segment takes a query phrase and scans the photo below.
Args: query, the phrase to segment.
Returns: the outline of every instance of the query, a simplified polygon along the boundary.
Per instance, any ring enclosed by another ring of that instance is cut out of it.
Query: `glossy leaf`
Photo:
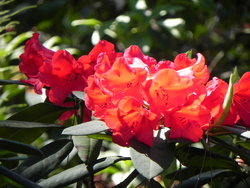
[[[3,179],[7,182],[11,183],[11,181],[17,182],[12,184],[16,185],[14,186],[23,185],[18,187],[38,188],[42,188],[42,187],[27,179],[14,172],[11,171],[1,166],[0,167],[0,173],[2,176],[1,178]],[[6,179],[7,177],[8,179],[8,180]]]
[[[230,175],[235,174],[235,172],[227,170],[217,169],[218,170],[213,170],[196,175],[191,178],[184,181],[183,181],[177,185],[172,188],[180,188],[187,187],[185,188],[192,187],[201,187],[201,186],[206,184],[210,182],[211,182],[211,180],[221,175],[227,174],[227,176],[232,176]]]
[[[247,128],[235,125],[236,126],[230,126],[222,125],[220,126],[228,130],[241,136],[246,138],[250,139],[250,130],[247,129]]]
[[[40,103],[27,108],[15,114],[9,118],[5,121],[1,121],[0,124],[0,137],[3,138],[12,140],[28,144],[33,142],[35,140],[43,133],[49,128],[60,128],[60,126],[52,125],[48,125],[52,123],[53,123],[58,119],[60,115],[68,109],[66,108],[47,103]],[[26,128],[30,128],[28,132]],[[39,122],[40,123],[35,123],[35,122]]]
[[[63,187],[69,185],[78,181],[82,180],[87,177],[93,175],[98,172],[122,160],[127,160],[130,158],[120,157],[106,157],[108,158],[103,158],[98,160],[95,164],[87,166],[85,164],[81,164],[69,169],[62,172],[47,179],[40,182],[39,185],[45,188],[58,187]]]
[[[33,155],[43,155],[43,153],[38,149],[30,145],[24,144],[22,143],[9,140],[0,138],[0,149],[11,151],[13,152],[26,154]]]
[[[193,147],[185,146],[176,150],[176,158],[184,165],[188,167],[195,168],[199,168],[203,167],[204,168],[223,169],[230,169],[235,170],[239,167],[238,166],[236,161],[230,158],[220,154],[206,150]]]
[[[2,138],[11,140],[28,144],[32,143],[35,140],[43,133],[49,128],[62,128],[62,126],[59,126],[54,124],[38,123],[34,122],[18,121],[7,120],[5,121],[0,121],[0,137]]]
[[[78,151],[78,155],[84,163],[88,165],[91,164],[95,163],[97,158],[99,155],[101,148],[102,144],[102,140],[93,139],[86,136],[72,136],[73,141],[74,145],[77,149]]]
[[[62,134],[65,135],[79,135],[77,136],[84,135],[88,135],[98,133],[104,131],[109,130],[109,129],[103,121],[94,120],[92,121],[80,124],[75,126],[69,127],[63,130]]]
[[[34,105],[27,108],[15,114],[9,118],[7,119],[9,120],[28,121],[32,122],[49,123],[53,123],[59,118],[61,114],[69,109],[64,107],[53,105],[55,104],[47,103],[41,103]]]
[[[214,137],[210,136],[209,138],[211,142],[213,142],[215,144],[220,145],[227,148],[236,154],[240,156],[240,157],[246,164],[250,165],[250,159],[247,153],[243,151],[242,151],[236,147],[235,147],[231,145],[230,145],[224,141],[216,137]]]
[[[0,79],[0,85],[7,85],[11,84],[24,85],[30,86],[32,85],[16,80],[6,80]]]
[[[15,172],[21,175],[26,178],[31,180],[35,182],[39,180],[44,177],[57,167],[68,155],[71,151],[73,147],[73,144],[71,140],[67,139],[61,139],[63,140],[58,140],[51,143],[47,145],[40,149],[43,152],[44,156],[32,156],[28,158],[19,166],[18,167]]]
[[[167,143],[166,140],[165,133],[163,130],[159,130],[156,137],[154,139],[153,145],[154,146],[150,147],[142,143],[135,140],[130,141],[131,150],[130,148],[131,159],[135,167],[138,171],[141,174],[148,179],[150,179],[158,175],[167,169],[171,164],[174,158],[175,144],[173,143]]]

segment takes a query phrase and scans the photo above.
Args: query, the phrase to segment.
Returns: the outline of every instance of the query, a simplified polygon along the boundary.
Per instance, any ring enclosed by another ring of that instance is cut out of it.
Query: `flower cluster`
[[[198,53],[196,58],[189,59],[185,53],[177,55],[173,62],[165,60],[158,62],[152,57],[144,55],[138,46],[132,45],[123,52],[116,52],[113,44],[103,40],[98,43],[91,51],[88,55],[83,55],[77,60],[67,51],[61,50],[54,52],[44,47],[38,40],[39,34],[35,33],[31,39],[26,43],[25,51],[20,57],[22,61],[20,65],[20,70],[26,75],[28,79],[22,81],[34,85],[36,93],[41,94],[41,89],[45,86],[49,88],[46,92],[48,99],[56,105],[67,106],[65,99],[74,91],[86,91],[85,103],[86,107],[93,112],[94,116],[106,122],[112,133],[112,137],[114,142],[122,146],[128,146],[131,139],[135,139],[149,146],[152,146],[153,138],[153,131],[165,126],[171,129],[169,137],[172,139],[184,138],[196,143],[200,140],[205,130],[216,124],[224,111],[223,104],[228,88],[228,84],[222,80],[215,77],[209,80],[210,75],[202,54]],[[228,114],[222,124],[233,125],[237,123],[241,125],[250,127],[250,119],[247,114],[250,114],[250,94],[248,82],[250,78],[250,72],[246,72],[243,76],[234,86],[234,95],[232,104]]]

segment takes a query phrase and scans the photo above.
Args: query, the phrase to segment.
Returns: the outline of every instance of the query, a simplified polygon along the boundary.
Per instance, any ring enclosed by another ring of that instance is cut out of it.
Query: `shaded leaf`
[[[42,187],[27,179],[21,176],[16,173],[9,170],[1,166],[0,167],[0,174],[17,183],[23,186],[19,186],[21,187],[24,186],[22,187],[35,188],[42,188]],[[4,177],[0,177],[2,178],[7,182],[11,183],[8,179],[7,181]],[[16,185],[15,183],[14,185]]]
[[[150,179],[158,175],[167,169],[171,164],[174,158],[175,144],[173,143],[167,143],[166,141],[166,137],[165,133],[163,129],[161,129],[157,132],[157,136],[154,139],[153,145],[154,146],[150,147],[142,143],[135,140],[132,140],[130,143],[131,148],[130,149],[131,159],[135,167],[138,171],[141,174],[148,179]]]
[[[58,106],[48,103],[40,103],[35,105],[34,105],[23,110],[15,114],[9,118],[5,121],[1,121],[0,132],[0,137],[3,138],[12,140],[28,144],[34,141],[35,140],[43,133],[49,128],[60,127],[60,126],[53,125],[49,125],[47,124],[53,123],[59,118],[62,113],[68,110],[68,108],[66,108]],[[29,131],[23,128],[30,128]],[[29,123],[31,122],[40,122],[38,123]],[[23,122],[18,122],[18,121],[22,121]]]
[[[59,118],[61,114],[69,109],[64,107],[53,105],[55,104],[47,103],[40,103],[29,107],[15,114],[8,118],[8,120],[28,121],[30,122],[53,123]]]
[[[26,178],[31,180],[35,182],[46,176],[48,174],[58,166],[72,150],[73,146],[72,140],[66,139],[61,139],[63,140],[58,140],[51,143],[47,145],[40,149],[43,152],[44,156],[33,156],[29,157],[22,163],[18,167],[15,172],[21,175]]]
[[[72,137],[75,148],[76,147],[78,151],[78,155],[84,163],[88,165],[91,164],[95,163],[97,158],[98,158],[101,148],[102,144],[102,140],[93,139],[86,136],[74,136]]]
[[[0,79],[0,85],[7,85],[11,84],[22,85],[32,86],[32,85],[22,82],[18,80],[6,80]]]
[[[205,168],[222,169],[228,169],[237,170],[238,166],[237,162],[234,160],[230,158],[211,151],[206,150],[193,147],[185,146],[176,150],[176,158],[184,165],[188,167],[195,168],[201,168],[201,167]]]
[[[20,142],[28,144],[32,143],[35,140],[43,133],[49,128],[62,128],[64,127],[53,124],[39,123],[34,122],[18,121],[6,120],[4,121],[0,121],[0,137],[3,138]],[[28,128],[28,132],[27,130]]]
[[[43,155],[43,153],[38,149],[30,145],[25,144],[18,142],[5,139],[0,138],[0,149],[6,150],[18,153],[20,153],[32,155]]]
[[[222,127],[239,135],[246,138],[250,139],[250,129],[249,131],[246,127],[236,126],[238,125],[231,126],[221,125],[221,127]]]
[[[79,135],[77,136],[84,135],[88,135],[98,133],[104,131],[109,130],[109,127],[106,126],[105,122],[96,120],[94,120],[89,122],[78,124],[80,125],[74,125],[76,126],[69,127],[63,130],[62,134],[65,135]]]
[[[98,160],[95,164],[87,166],[85,164],[81,164],[74,167],[66,170],[60,173],[40,182],[39,185],[45,188],[52,188],[50,187],[56,188],[60,188],[69,185],[78,181],[82,180],[87,177],[93,175],[98,172],[112,165],[117,162],[121,161],[122,160],[127,160],[130,158],[122,157],[106,157],[108,158],[103,158]]]
[[[191,187],[199,187],[210,182],[210,181],[218,176],[222,175],[223,174],[227,174],[227,176],[231,176],[233,174],[235,175],[236,173],[232,171],[226,170],[216,169],[218,170],[213,170],[196,175],[191,178],[181,182],[181,183],[173,187],[174,188]]]
[[[216,137],[214,137],[211,136],[210,135],[209,140],[215,144],[217,144],[227,148],[236,154],[239,155],[242,160],[248,165],[250,165],[250,159],[247,153],[243,151],[242,151],[236,147],[233,146],[228,144],[224,141]]]

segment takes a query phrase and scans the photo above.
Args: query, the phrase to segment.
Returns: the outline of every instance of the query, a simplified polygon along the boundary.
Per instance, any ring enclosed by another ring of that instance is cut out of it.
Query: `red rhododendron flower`
[[[192,79],[193,79],[194,82],[200,82],[204,84],[208,81],[209,77],[209,72],[207,67],[205,64],[205,59],[202,54],[198,53],[197,56],[198,58],[189,59],[185,53],[183,53],[178,55],[177,55],[174,61],[175,68],[180,76],[185,77]]]
[[[159,115],[163,112],[167,110],[172,108],[176,108],[186,102],[186,96],[194,91],[194,87],[193,82],[189,79],[180,77],[176,71],[172,69],[163,69],[158,72],[150,79],[146,82],[143,89],[145,93],[147,100],[145,100],[149,103],[151,111]]]
[[[211,114],[210,124],[213,124],[215,121],[223,111],[223,104],[228,87],[228,84],[224,81],[215,77],[213,79],[209,81],[206,85],[206,94],[204,94],[204,98],[201,104],[209,110]],[[206,127],[205,129],[207,129],[210,127]],[[204,126],[203,128],[204,130]]]
[[[46,63],[41,66],[39,70],[39,77],[42,82],[51,89],[47,90],[47,95],[50,101],[55,104],[60,105],[64,102],[68,95],[72,93],[72,91],[83,91],[83,90],[86,85],[86,79],[83,74],[82,68],[82,64],[74,59],[72,55],[70,55],[67,51],[59,50],[54,55],[52,59],[51,63]]]
[[[230,123],[228,119],[229,118],[231,118],[231,124],[235,122],[233,121],[232,120],[232,119],[236,121],[239,119],[238,124],[245,126],[250,128],[250,116],[249,118],[250,110],[250,87],[249,83],[250,77],[250,72],[248,72],[244,74],[239,81],[239,82],[234,84],[234,90],[233,103],[229,112],[226,118],[224,123]]]
[[[141,103],[133,97],[124,97],[119,103],[118,108],[110,109],[106,110],[106,115],[104,116],[104,120],[113,133],[112,136],[114,142],[122,146],[128,146],[131,139],[135,139],[149,146],[152,146],[153,140],[153,130],[156,130],[158,127],[158,121],[157,116],[153,113],[143,108]]]
[[[187,100],[186,104],[181,107],[174,109],[165,112],[164,117],[164,125],[171,128],[169,138],[174,139],[181,138],[185,138],[193,142],[198,142],[201,138],[203,134],[203,127],[207,127],[209,123],[209,121],[211,117],[210,111],[201,105],[201,101],[198,97],[194,95],[190,95]]]
[[[25,46],[24,53],[20,55],[20,57],[22,61],[19,66],[21,72],[23,72],[28,78],[28,80],[21,80],[34,86],[35,91],[38,95],[42,93],[41,89],[43,88],[44,84],[38,79],[38,75],[39,69],[44,63],[47,63],[51,62],[53,54],[56,53],[46,48],[42,45],[38,39],[39,35],[39,33],[34,33],[31,39],[26,42]]]

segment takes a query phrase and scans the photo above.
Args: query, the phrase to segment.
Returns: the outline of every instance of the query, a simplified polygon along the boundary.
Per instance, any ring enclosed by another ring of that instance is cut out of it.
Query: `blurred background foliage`
[[[31,37],[33,32],[41,32],[40,39],[43,45],[53,50],[66,49],[77,57],[88,53],[99,40],[105,39],[115,44],[117,51],[122,51],[133,44],[140,46],[144,53],[153,57],[159,61],[163,59],[173,60],[176,55],[192,49],[194,55],[199,52],[205,56],[208,66],[211,72],[211,77],[215,76],[228,80],[230,74],[236,65],[241,75],[250,69],[250,0],[244,0],[150,0],[61,0],[28,0],[22,1],[4,0],[0,0],[0,79],[9,80],[18,80],[25,77],[19,72],[18,65],[20,63],[19,56],[23,51],[25,41]],[[14,113],[17,112],[31,104],[27,101],[27,95],[30,91],[29,88],[16,85],[0,86],[0,120],[4,120]],[[58,138],[59,132],[51,131],[44,134],[33,145],[40,147],[44,145],[48,140]],[[122,164],[120,164],[107,170],[107,174],[120,172]],[[126,171],[130,171],[131,164],[127,167]]]

